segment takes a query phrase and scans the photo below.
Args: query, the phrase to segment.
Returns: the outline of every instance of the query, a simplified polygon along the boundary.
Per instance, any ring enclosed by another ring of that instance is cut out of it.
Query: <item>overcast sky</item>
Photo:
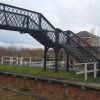
[[[43,14],[55,27],[60,28],[65,31],[66,30],[71,30],[76,33],[80,31],[84,31],[85,30],[91,32],[91,29],[95,28],[95,34],[98,35],[100,34],[98,34],[100,31],[100,0],[0,0],[1,3],[5,3],[16,6],[31,10],[39,12]],[[18,42],[22,42],[34,44],[38,46],[39,45],[40,47],[40,44],[34,40],[34,39],[27,35],[23,35],[23,36],[18,33],[14,32],[12,32],[0,31],[0,37],[3,37],[1,38],[0,39],[1,41]]]

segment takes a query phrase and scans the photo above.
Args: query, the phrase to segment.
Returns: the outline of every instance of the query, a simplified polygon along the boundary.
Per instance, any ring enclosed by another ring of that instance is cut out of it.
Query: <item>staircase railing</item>
[[[47,31],[47,34],[46,34],[54,43],[55,41],[55,28],[44,16],[40,13],[28,10],[13,6],[1,3],[0,4],[0,25],[1,25],[0,27],[3,29],[12,30],[10,29],[14,30],[22,32],[20,33],[27,32],[29,29],[29,31],[31,34],[33,30],[33,32],[36,31]]]
[[[99,59],[100,61],[100,52],[89,44],[78,36],[71,31],[66,31],[66,35],[67,33],[71,35],[70,36],[73,40],[74,38],[74,42],[75,41],[83,47],[92,53],[92,55],[93,55]]]
[[[75,54],[76,54],[77,57],[74,56],[76,55],[72,55],[77,59],[79,55],[79,57],[82,56],[80,57],[84,56],[85,57],[86,56],[85,60],[86,58],[85,62],[90,61],[90,62],[95,61],[95,60],[100,61],[100,59],[98,59],[95,55],[91,54],[94,52],[92,52],[88,49],[85,48],[85,46],[83,46],[74,39],[73,36],[71,36],[61,30],[59,31],[61,31],[60,34],[62,34],[62,38],[60,35],[60,37],[58,37],[62,39],[58,39],[60,40],[59,41],[60,44],[63,45],[64,49],[65,47],[67,51],[68,49],[68,52]],[[67,43],[68,41],[69,38],[69,43]],[[78,56],[78,52],[80,53]],[[61,40],[62,40],[64,41],[61,42]],[[79,51],[77,52],[76,53],[77,50]],[[92,48],[91,45],[90,47]],[[80,39],[80,38],[79,37],[79,39]],[[84,44],[84,41],[83,42]],[[79,59],[78,58],[78,60],[79,60]]]

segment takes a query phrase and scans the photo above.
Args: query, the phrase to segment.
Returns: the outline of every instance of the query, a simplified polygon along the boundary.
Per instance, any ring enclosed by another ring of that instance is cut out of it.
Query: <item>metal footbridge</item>
[[[46,54],[49,48],[53,48],[55,52],[55,70],[57,73],[58,67],[58,54],[60,49],[63,48],[67,54],[67,58],[69,58],[68,55],[69,54],[75,58],[75,59],[81,63],[94,62],[100,62],[100,52],[98,51],[90,45],[75,34],[71,31],[70,30],[66,31],[62,31],[61,29],[57,28],[56,28],[40,13],[24,9],[20,8],[5,4],[1,3],[0,4],[0,29],[15,31],[19,31],[21,33],[27,33],[37,40],[38,41],[45,47],[44,52],[44,69],[46,72]],[[69,69],[67,65],[66,71],[67,70]],[[67,60],[67,64],[68,66],[68,62]],[[78,40],[79,42],[75,41]]]

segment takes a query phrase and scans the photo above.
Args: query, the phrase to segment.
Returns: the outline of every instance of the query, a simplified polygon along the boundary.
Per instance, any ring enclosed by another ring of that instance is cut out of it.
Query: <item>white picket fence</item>
[[[44,63],[43,58],[41,58],[41,61],[36,60],[38,61],[32,61],[32,58],[30,57],[16,57],[8,56],[4,56],[2,57],[1,58],[1,64],[9,64],[10,66],[14,65],[25,66],[38,67],[43,67]],[[49,67],[53,67],[55,65],[55,61],[47,61],[46,65]]]

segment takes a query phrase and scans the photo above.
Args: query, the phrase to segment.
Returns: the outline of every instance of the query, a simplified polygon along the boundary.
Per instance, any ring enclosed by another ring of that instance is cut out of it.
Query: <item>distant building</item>
[[[77,35],[81,38],[83,39],[92,46],[100,47],[100,37],[97,36],[89,32],[85,31],[82,31],[76,34]]]

